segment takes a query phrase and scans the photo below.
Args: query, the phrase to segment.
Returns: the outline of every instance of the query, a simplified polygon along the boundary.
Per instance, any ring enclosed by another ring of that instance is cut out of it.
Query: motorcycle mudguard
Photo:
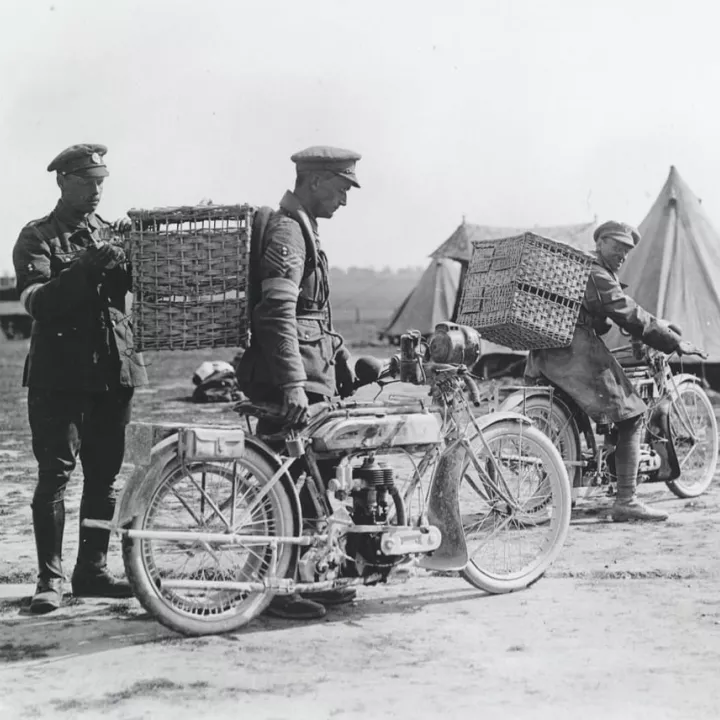
[[[149,442],[143,437],[135,441],[134,450],[129,455],[135,459],[136,467],[132,475],[126,483],[118,499],[112,525],[117,528],[127,527],[147,507],[151,495],[155,488],[155,481],[162,473],[166,466],[178,456],[178,436],[177,431],[153,445],[147,446],[157,434],[150,433]],[[290,499],[297,533],[302,526],[301,507],[296,487],[289,475],[286,473],[279,479]],[[280,459],[264,442],[248,434],[245,438],[245,446],[256,451],[276,470],[282,465]]]
[[[676,479],[682,474],[674,445],[669,419],[672,402],[669,398],[665,398],[657,404],[647,418],[648,434],[648,441],[653,450],[658,454],[661,460],[661,467],[654,475],[654,480],[667,482]]]
[[[469,560],[469,556],[463,528],[459,499],[459,492],[465,455],[464,447],[457,445],[454,449],[443,454],[440,459],[433,477],[427,504],[428,522],[440,530],[442,537],[441,545],[433,552],[420,558],[419,566],[429,570],[457,571],[464,569]],[[520,421],[530,426],[531,420],[515,412],[497,412],[475,419],[482,432],[497,423],[509,420]]]

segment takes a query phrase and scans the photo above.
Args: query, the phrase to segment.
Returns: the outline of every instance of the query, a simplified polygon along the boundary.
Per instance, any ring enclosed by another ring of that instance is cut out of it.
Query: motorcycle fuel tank
[[[440,424],[435,415],[428,413],[353,416],[333,419],[315,432],[313,439],[313,447],[316,452],[329,452],[399,447],[440,443],[442,437]]]

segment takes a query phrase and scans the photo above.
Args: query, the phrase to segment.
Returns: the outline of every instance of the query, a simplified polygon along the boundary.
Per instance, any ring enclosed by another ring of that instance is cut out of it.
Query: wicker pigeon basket
[[[564,243],[527,232],[521,235],[502,239],[476,241],[463,285],[457,322],[477,329],[484,339],[517,350],[527,350],[567,346],[571,342],[592,263],[592,256]]]
[[[135,347],[138,351],[157,350],[181,350],[245,346],[248,334],[246,302],[250,231],[252,224],[253,209],[250,205],[210,206],[174,207],[149,210],[131,210],[128,214],[132,222],[129,243],[129,259],[132,265],[134,294],[133,313]]]

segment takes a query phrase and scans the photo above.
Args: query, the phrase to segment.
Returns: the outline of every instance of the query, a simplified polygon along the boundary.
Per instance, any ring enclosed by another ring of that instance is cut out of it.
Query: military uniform
[[[80,218],[60,201],[49,215],[24,226],[14,247],[13,258],[20,297],[33,320],[29,352],[24,368],[23,385],[28,387],[28,407],[33,449],[40,471],[32,503],[40,580],[63,578],[61,561],[64,520],[64,492],[79,453],[85,475],[79,518],[112,519],[114,508],[113,485],[123,460],[125,428],[130,418],[133,388],[148,383],[142,357],[134,351],[128,299],[132,281],[126,262],[102,269],[87,261],[100,244],[112,240],[112,227],[94,212]],[[98,145],[80,145],[64,150],[47,169],[60,173],[103,177],[108,174],[102,157],[107,149]],[[78,562],[104,568],[109,534],[103,531],[81,528]]]
[[[288,191],[281,200],[279,209],[271,214],[260,234],[258,255],[253,262],[251,252],[251,284],[256,286],[257,301],[251,312],[251,343],[237,368],[241,390],[252,399],[281,403],[283,390],[294,387],[303,387],[312,402],[331,397],[337,393],[335,367],[337,351],[345,352],[341,336],[333,330],[330,307],[328,262],[319,242],[317,222],[293,192]],[[292,156],[299,171],[331,169],[359,188],[353,167],[360,155],[331,148],[309,148]]]
[[[597,255],[591,269],[575,331],[570,345],[566,347],[530,351],[525,375],[530,379],[544,377],[558,387],[567,392],[594,421],[600,423],[617,422],[643,414],[647,406],[634,389],[622,368],[600,337],[610,326],[606,321],[611,320],[633,337],[656,349],[669,353],[677,349],[681,337],[661,323],[626,294],[616,275]]]

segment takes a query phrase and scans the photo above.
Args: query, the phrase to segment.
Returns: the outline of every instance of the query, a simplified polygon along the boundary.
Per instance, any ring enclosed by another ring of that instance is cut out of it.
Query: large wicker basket
[[[250,205],[212,206],[162,208],[150,210],[131,210],[128,214],[132,222],[129,244],[129,258],[132,264],[134,296],[133,311],[135,349],[140,351],[155,350],[180,350],[245,346],[248,333],[246,302],[250,228],[252,224],[253,209]]]
[[[477,329],[486,340],[517,350],[527,350],[567,346],[571,342],[590,271],[592,256],[566,244],[528,232],[521,235],[502,239],[477,241],[473,243],[473,251],[463,286],[457,321]]]

